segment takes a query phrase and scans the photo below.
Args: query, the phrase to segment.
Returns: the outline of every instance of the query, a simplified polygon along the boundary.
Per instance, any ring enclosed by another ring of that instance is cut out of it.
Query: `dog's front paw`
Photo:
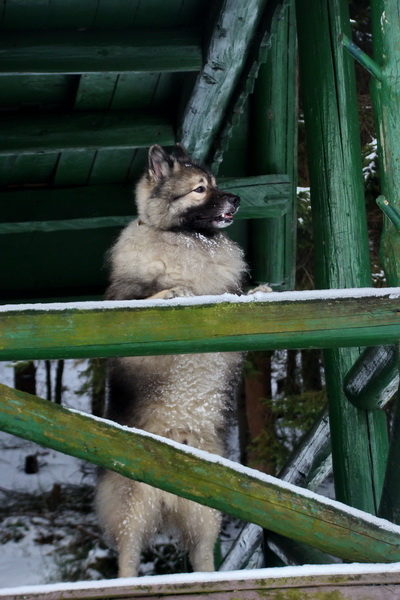
[[[165,291],[164,299],[169,299],[183,297],[190,297],[195,295],[193,291],[189,288],[187,288],[182,286],[178,286]]]
[[[265,293],[269,293],[273,291],[267,284],[262,284],[253,289],[249,290],[247,293],[247,295],[251,295],[256,293],[259,292]]]

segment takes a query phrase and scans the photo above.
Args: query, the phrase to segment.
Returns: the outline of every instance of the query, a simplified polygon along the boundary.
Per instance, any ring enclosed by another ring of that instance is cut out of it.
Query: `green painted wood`
[[[344,34],[339,35],[339,40],[344,46],[359,63],[380,82],[382,79],[382,72],[378,64],[367,54],[362,50],[350,39]]]
[[[345,392],[349,400],[357,407],[372,410],[383,408],[393,397],[398,387],[399,382],[399,378],[397,354],[397,349],[395,345],[393,346],[382,346],[365,349],[344,378]]]
[[[74,108],[78,110],[104,110],[109,109],[119,76],[119,73],[108,73],[103,72],[99,73],[83,73],[79,78],[79,84],[75,97]]]
[[[376,202],[381,209],[388,218],[398,234],[400,234],[400,213],[396,207],[383,196],[381,194],[376,200]]]
[[[400,524],[400,386],[397,395],[391,434],[391,439],[388,459],[381,501],[379,509],[379,515],[397,524]],[[398,345],[397,352],[397,365],[400,369],[399,352],[400,348]]]
[[[94,27],[97,29],[124,29],[133,26],[138,6],[141,0],[99,0],[94,21]]]
[[[371,16],[374,57],[382,72],[381,81],[373,81],[372,90],[375,118],[377,122],[381,188],[384,198],[379,198],[386,213],[381,240],[380,255],[387,281],[400,283],[400,238],[398,224],[398,214],[400,210],[400,193],[398,187],[400,183],[399,169],[400,151],[398,112],[400,108],[398,49],[400,34],[399,11],[398,3],[392,0],[375,0],[371,7]],[[379,512],[396,522],[400,522],[400,490],[399,481],[400,447],[399,441],[400,429],[400,390],[398,394],[384,485]]]
[[[15,154],[11,156],[5,154],[0,156],[0,184],[12,186],[15,185],[32,185],[41,184],[44,182],[51,182],[59,159],[59,152],[50,152],[45,154],[39,153],[30,156],[23,154]]]
[[[261,67],[256,83],[253,104],[254,113],[252,163],[253,173],[287,173],[291,184],[289,209],[281,221],[273,220],[258,221],[251,225],[252,257],[252,272],[254,281],[274,283],[281,289],[294,289],[295,277],[296,234],[297,172],[297,82],[296,59],[296,23],[294,2],[286,2],[281,11],[278,18],[273,21],[266,61]]]
[[[243,571],[235,576],[220,574],[180,574],[178,582],[176,575],[156,576],[150,579],[107,581],[98,581],[67,584],[62,584],[62,593],[56,584],[0,590],[1,600],[62,600],[81,600],[133,598],[152,600],[175,600],[180,597],[187,600],[284,600],[391,600],[400,593],[399,569],[392,565],[388,568],[375,566],[372,573],[368,566],[358,565],[337,565],[333,567],[315,567],[312,574],[309,567],[302,568],[260,569],[256,574]]]
[[[76,91],[77,81],[80,76],[62,75],[28,75],[24,76],[4,75],[0,77],[0,106],[3,108],[14,109],[17,107],[24,109],[29,109],[46,106],[68,109]]]
[[[390,562],[400,560],[400,528],[386,528],[386,522],[368,521],[368,515],[358,512],[354,515],[343,505],[335,505],[320,496],[313,496],[299,488],[291,487],[275,478],[263,476],[257,471],[242,468],[229,460],[221,464],[222,459],[194,456],[188,448],[137,430],[128,430],[74,411],[63,408],[40,398],[0,385],[0,396],[2,403],[0,426],[5,431],[108,468],[121,474],[224,511],[300,541],[305,541],[316,548],[352,561]]]
[[[371,5],[371,15],[373,50],[375,60],[382,72],[382,82],[372,81],[372,94],[378,137],[378,153],[380,164],[380,170],[381,192],[394,208],[400,211],[400,174],[398,166],[400,159],[400,142],[398,116],[400,108],[400,93],[398,83],[400,74],[398,59],[398,46],[400,35],[400,28],[398,4],[395,0],[375,0]],[[389,218],[385,216],[380,252],[381,261],[384,268],[387,281],[397,285],[400,281],[400,236],[394,225]]]
[[[56,31],[52,30],[37,32],[26,31],[23,36],[3,30],[0,41],[0,73],[17,75],[28,74],[72,74],[101,72],[168,71],[199,71],[202,65],[202,56],[199,30],[193,28],[173,29],[154,29],[145,30],[120,30],[116,32],[95,30],[65,31]]]
[[[2,19],[1,23],[3,28],[17,29],[25,29],[29,27],[35,27],[44,28],[46,23],[48,12],[48,0],[39,0],[35,3],[33,3],[29,0],[11,0],[6,2],[3,2]]]
[[[347,1],[343,0],[297,0],[297,6],[300,65],[310,171],[317,288],[342,288],[370,285],[370,267],[361,162],[361,157],[353,60],[338,40],[341,33],[351,36]],[[325,351],[324,358],[329,403],[334,473],[337,499],[375,514],[379,505],[388,447],[385,413],[378,411],[371,413],[356,408],[349,403],[344,393],[343,379],[359,355],[357,349]]]
[[[368,289],[360,298],[335,294],[328,299],[313,298],[304,292],[300,297],[290,292],[271,297],[265,302],[250,301],[247,297],[229,302],[215,296],[215,304],[175,305],[174,301],[158,301],[154,307],[148,301],[130,302],[125,308],[115,303],[98,303],[94,306],[55,305],[7,306],[0,308],[1,325],[0,334],[0,360],[137,355],[289,348],[330,347],[379,344],[382,339],[393,342],[400,339],[400,294],[389,290],[377,296]],[[355,430],[352,439],[360,433]]]
[[[54,170],[53,179],[53,184],[56,186],[75,185],[85,185],[88,181],[91,170],[96,154],[96,150],[88,150],[65,150],[60,153],[58,162]]]
[[[116,184],[127,180],[130,168],[133,158],[133,150],[129,148],[117,150],[111,149],[99,149],[96,154],[88,179],[88,184],[92,185],[111,184]]]
[[[50,152],[74,149],[118,148],[122,149],[149,146],[153,143],[158,143],[162,145],[173,145],[175,141],[175,136],[172,125],[167,118],[127,112],[99,112],[90,113],[84,112],[76,112],[61,116],[48,113],[45,117],[22,115],[14,116],[8,115],[0,118],[0,127],[2,134],[0,145],[0,155],[8,155],[14,153],[21,155],[42,152],[46,153]]]
[[[0,224],[0,232],[23,230],[29,231],[29,222],[54,221],[53,228],[57,229],[57,220],[104,218],[120,216],[130,218],[135,214],[133,185],[93,185],[75,188],[14,190],[0,193]],[[261,218],[263,216],[282,216],[288,209],[290,184],[285,176],[265,176],[245,178],[220,178],[219,183],[222,189],[239,195],[242,201],[240,209],[235,219]],[[119,162],[122,156],[125,161],[123,165],[126,172],[132,161],[131,151],[124,150],[120,153],[115,151],[115,160],[110,152],[103,158],[104,151],[98,152],[91,179],[92,184],[95,175],[101,178],[101,170],[104,171],[103,180],[122,177]],[[61,156],[56,178],[58,177],[61,166],[69,168],[71,164],[66,158],[74,156],[74,164],[82,157],[79,151],[64,152]],[[84,158],[88,157],[88,164],[84,165],[83,173],[92,166],[89,159],[93,162],[94,157],[85,152]],[[13,223],[20,223],[22,215],[25,225],[14,228],[9,226]],[[105,164],[106,159],[111,160],[111,164]],[[126,218],[120,222],[126,224]]]
[[[238,4],[235,0],[224,0],[210,40],[205,63],[198,77],[191,95],[186,105],[179,132],[178,138],[197,159],[206,160],[217,132],[222,122],[224,114],[247,58],[251,41],[255,35],[256,30],[266,4],[265,0],[249,0],[245,3]]]

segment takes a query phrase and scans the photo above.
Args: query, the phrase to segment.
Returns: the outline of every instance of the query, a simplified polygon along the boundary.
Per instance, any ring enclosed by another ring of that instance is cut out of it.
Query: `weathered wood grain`
[[[400,295],[392,289],[376,295],[374,290],[367,289],[362,297],[352,297],[338,293],[338,297],[317,298],[305,293],[268,294],[265,301],[251,301],[247,298],[231,297],[232,302],[226,302],[215,296],[215,303],[206,304],[180,305],[172,301],[160,301],[155,305],[146,301],[132,301],[125,304],[100,302],[92,304],[33,305],[19,310],[17,305],[2,309],[0,313],[0,360],[31,358],[69,358],[124,355],[142,355],[287,348],[332,347],[362,345],[375,345],[394,342],[400,339]]]
[[[194,156],[201,160],[205,160],[213,142],[216,133],[222,121],[225,111],[248,55],[251,41],[254,37],[257,26],[266,4],[265,0],[250,0],[245,3],[238,3],[234,0],[224,0],[220,13],[211,36],[205,63],[198,77],[191,95],[185,109],[180,130],[179,138]]]
[[[202,54],[199,30],[191,28],[171,29],[103,31],[88,30],[76,31],[41,31],[39,36],[37,32],[25,31],[23,35],[14,32],[2,31],[0,43],[0,74],[22,75],[27,74],[74,74],[102,72],[108,72],[199,71],[202,64]]]
[[[348,0],[296,0],[298,22],[299,50],[302,96],[306,128],[310,175],[316,287],[325,288],[363,287],[371,284],[370,259],[362,170],[360,139],[354,66],[354,61],[344,49],[338,39],[341,33],[351,36]],[[365,412],[349,403],[344,391],[343,378],[359,356],[358,349],[338,349],[324,351],[324,362],[332,442],[332,452],[336,497],[347,503],[372,513],[376,513],[381,493],[388,447],[386,418],[382,411]]]
[[[111,185],[40,190],[33,189],[0,193],[1,216],[0,234],[23,233],[34,231],[50,232],[51,231],[89,229],[125,225],[134,218],[133,214],[135,210],[131,185]],[[286,175],[271,175],[265,176],[221,180],[220,188],[241,196],[241,207],[235,219],[242,219],[275,217],[284,215],[290,207],[289,191],[290,184]],[[84,151],[79,153],[82,161],[88,154]],[[68,159],[65,166],[68,170]],[[62,158],[69,152],[64,152]]]
[[[0,590],[0,599],[5,600],[81,600],[129,598],[164,599],[197,600],[262,600],[392,600],[400,595],[400,573],[398,567],[388,572],[370,572],[361,570],[363,566],[342,568],[346,565],[339,565],[331,574],[323,568],[316,568],[315,574],[306,574],[303,568],[265,569],[243,573],[236,572],[236,577],[229,576],[225,579],[218,574],[211,574],[196,580],[196,574],[174,576],[155,576],[125,581],[121,580],[77,583],[66,585],[51,584],[43,586]]]
[[[153,143],[172,145],[175,141],[175,135],[171,122],[165,117],[156,117],[124,111],[116,112],[87,112],[84,111],[61,115],[48,114],[44,117],[21,115],[8,115],[0,119],[0,127],[2,131],[2,137],[0,143],[0,155],[45,153],[70,149],[83,149],[90,150],[100,148],[116,148],[120,149],[146,147]]]
[[[394,562],[400,560],[400,529],[384,521],[370,520],[369,515],[360,511],[352,514],[346,507],[252,470],[214,456],[192,451],[186,446],[136,430],[118,427],[111,423],[69,410],[34,396],[0,385],[2,408],[0,415],[0,427],[5,431],[113,470],[123,475],[221,510],[298,541],[305,542],[318,549],[351,561],[372,562]]]

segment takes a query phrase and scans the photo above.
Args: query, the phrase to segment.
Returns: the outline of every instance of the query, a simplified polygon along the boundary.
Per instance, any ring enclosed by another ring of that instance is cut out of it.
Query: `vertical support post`
[[[400,67],[398,59],[398,53],[400,37],[400,20],[398,0],[372,0],[371,5],[371,16],[374,59],[381,71],[381,78],[372,80],[371,89],[378,134],[378,151],[380,163],[380,175],[381,189],[384,199],[380,198],[394,214],[386,210],[381,241],[380,254],[388,285],[400,286],[400,236],[397,217],[400,210],[400,125],[399,121],[400,107]],[[399,524],[400,520],[400,496],[399,473],[400,446],[399,442],[400,428],[400,387],[399,389],[388,462],[379,514]]]
[[[381,69],[381,80],[372,79],[371,88],[378,133],[378,152],[380,163],[380,171],[381,191],[384,196],[395,209],[400,210],[400,125],[399,121],[400,107],[400,66],[398,58],[400,34],[400,18],[398,0],[372,0],[371,5],[371,16],[374,59]],[[382,264],[384,268],[388,284],[395,286],[400,285],[400,236],[391,220],[385,215],[380,252]]]
[[[296,222],[297,150],[297,79],[296,56],[296,26],[294,0],[283,6],[279,17],[274,23],[274,30],[271,34],[271,41],[266,62],[261,67],[255,86],[253,102],[253,137],[254,147],[252,159],[253,174],[288,174],[292,183],[292,200],[291,208],[282,219],[255,219],[251,225],[252,255],[252,267],[253,279],[258,283],[270,282],[281,289],[294,289],[295,272]]]
[[[369,263],[368,240],[363,188],[354,67],[352,60],[339,42],[340,33],[350,37],[350,24],[347,0],[296,0],[301,81],[309,160],[316,267],[316,283],[319,288],[344,288],[369,286],[371,280]],[[376,514],[382,489],[387,450],[387,434],[384,414],[380,411],[367,411],[353,407],[346,398],[343,389],[343,378],[358,356],[360,352],[356,348],[325,351],[324,356],[329,407],[334,475],[337,498],[345,503]]]

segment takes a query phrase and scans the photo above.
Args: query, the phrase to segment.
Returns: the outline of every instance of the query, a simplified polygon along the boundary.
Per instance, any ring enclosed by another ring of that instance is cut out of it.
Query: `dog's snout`
[[[224,194],[224,195],[223,199],[230,202],[232,206],[236,208],[239,206],[240,202],[240,197],[236,195],[232,194]]]

